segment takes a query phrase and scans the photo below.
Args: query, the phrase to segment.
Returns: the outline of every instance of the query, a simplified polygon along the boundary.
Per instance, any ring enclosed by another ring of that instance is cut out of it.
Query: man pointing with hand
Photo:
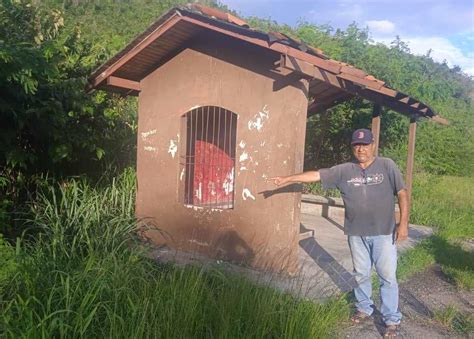
[[[358,129],[353,133],[351,144],[355,161],[341,164],[327,169],[323,169],[286,176],[280,176],[272,178],[275,185],[281,186],[293,183],[305,183],[321,181],[323,189],[336,188],[341,192],[345,207],[344,233],[348,235],[348,241],[352,258],[355,278],[358,285],[354,290],[357,311],[352,318],[353,323],[358,323],[367,318],[373,313],[371,274],[373,264],[380,280],[381,311],[386,327],[385,337],[395,337],[401,320],[401,314],[398,309],[399,294],[396,276],[397,258],[397,251],[395,242],[405,240],[408,234],[408,198],[402,176],[395,163],[390,159],[375,156],[375,147],[371,131],[366,129]],[[400,209],[400,223],[396,226],[394,216],[395,196],[397,196]]]

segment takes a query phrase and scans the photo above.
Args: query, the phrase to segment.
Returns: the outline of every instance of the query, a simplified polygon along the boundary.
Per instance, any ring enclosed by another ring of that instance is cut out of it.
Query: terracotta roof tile
[[[229,13],[221,11],[217,9],[209,7],[199,4],[196,3],[194,4],[189,5],[189,7],[197,10],[202,14],[209,17],[214,18],[221,20],[226,21],[233,24],[244,27],[249,27],[249,25],[243,20]]]

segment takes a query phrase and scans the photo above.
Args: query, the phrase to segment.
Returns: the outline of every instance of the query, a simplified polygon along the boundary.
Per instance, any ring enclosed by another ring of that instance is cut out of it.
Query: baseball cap
[[[351,145],[358,144],[371,144],[373,141],[373,135],[371,131],[367,129],[358,129],[353,132],[351,141]]]

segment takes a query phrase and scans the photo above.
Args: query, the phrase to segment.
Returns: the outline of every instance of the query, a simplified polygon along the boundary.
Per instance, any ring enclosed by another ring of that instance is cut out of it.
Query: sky
[[[349,24],[356,22],[360,28],[368,27],[371,39],[388,44],[397,36],[407,43],[412,53],[422,55],[431,49],[431,57],[435,60],[441,62],[445,59],[450,67],[457,65],[466,73],[474,76],[474,0],[353,0],[226,0],[220,1],[244,17],[253,16],[274,20],[280,24],[287,24],[294,27],[299,22],[304,21],[320,25],[328,24],[335,28],[346,29]]]

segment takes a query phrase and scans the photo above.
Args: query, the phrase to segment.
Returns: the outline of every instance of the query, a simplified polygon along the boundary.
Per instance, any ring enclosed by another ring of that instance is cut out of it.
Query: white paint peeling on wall
[[[282,145],[284,144],[281,143],[277,144],[277,146],[278,148],[282,148],[284,146]]]
[[[241,162],[245,161],[249,159],[248,153],[244,151],[240,156],[239,158],[239,162]]]
[[[266,143],[266,141],[265,140],[261,142],[260,145],[262,147],[264,147]]]
[[[265,181],[266,180],[268,179],[268,175],[264,173],[263,175],[262,173],[262,177]]]
[[[250,190],[246,188],[244,188],[242,192],[242,196],[243,200],[247,200],[249,198],[253,200],[255,200],[255,198],[252,194]]]
[[[184,177],[185,173],[185,169],[183,168],[180,174],[180,181],[182,181]]]
[[[177,143],[175,140],[171,139],[170,142],[169,148],[168,149],[168,153],[170,153],[173,159],[175,156],[177,152],[178,148]]]
[[[227,196],[230,192],[233,192],[234,182],[234,168],[231,169],[231,170],[226,176],[225,180],[223,184],[223,188]]]
[[[196,194],[195,196],[200,200],[202,200],[202,184],[200,181],[198,188],[197,190],[196,188]]]
[[[249,169],[245,166],[241,166],[240,169],[240,171],[245,171]]]
[[[191,240],[187,240],[191,243],[198,244],[196,245],[203,246],[209,246],[209,243],[205,242],[203,242],[193,239],[189,239]]]
[[[243,140],[241,140],[239,144],[239,147],[242,149],[244,149],[246,145],[245,141]]]
[[[287,160],[284,160],[283,163],[285,166],[287,164]]]
[[[186,209],[187,208],[195,210],[193,211],[204,210],[204,207],[191,205],[185,205]]]
[[[157,132],[157,130],[155,129],[152,130],[144,132],[141,133],[142,140],[144,140],[150,136],[156,134]]]
[[[144,148],[142,148],[146,151],[151,152],[157,152],[157,148],[156,147],[148,146],[144,146]]]
[[[255,130],[260,131],[263,127],[265,123],[269,118],[269,113],[270,113],[267,107],[267,105],[265,105],[262,109],[262,110],[257,113],[252,119],[248,121],[248,129],[251,130],[257,129]]]

